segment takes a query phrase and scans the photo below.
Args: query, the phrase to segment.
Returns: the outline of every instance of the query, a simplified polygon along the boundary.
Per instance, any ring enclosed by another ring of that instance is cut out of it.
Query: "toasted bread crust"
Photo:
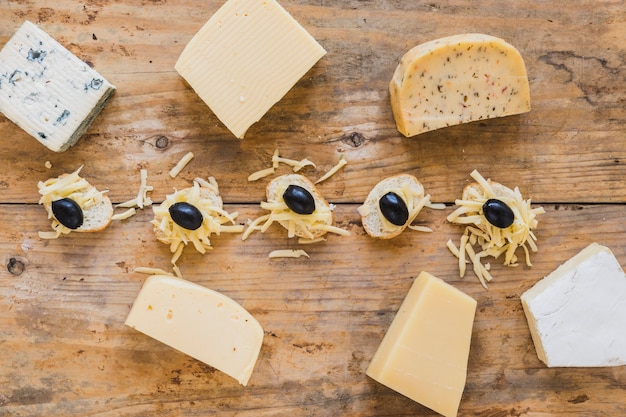
[[[374,186],[368,195],[363,205],[365,213],[361,215],[362,223],[365,230],[370,236],[381,239],[390,239],[397,236],[405,230],[410,221],[401,226],[392,225],[384,219],[379,207],[379,199],[388,192],[398,188],[402,188],[405,184],[409,185],[414,193],[412,204],[415,207],[424,196],[424,189],[421,183],[413,175],[407,174],[398,174],[384,179]]]
[[[299,174],[288,174],[277,177],[269,182],[266,188],[266,196],[269,201],[283,201],[281,190],[286,189],[290,184],[298,185],[308,190],[314,198],[317,212],[319,207],[324,207],[328,209],[328,214],[324,222],[328,225],[332,225],[334,221],[334,214],[330,207],[330,205],[311,181]],[[296,225],[295,235],[299,237],[306,238],[311,237],[300,225]],[[328,231],[315,229],[316,230],[307,230],[316,238],[325,235]],[[285,229],[289,229],[288,221],[278,221]]]

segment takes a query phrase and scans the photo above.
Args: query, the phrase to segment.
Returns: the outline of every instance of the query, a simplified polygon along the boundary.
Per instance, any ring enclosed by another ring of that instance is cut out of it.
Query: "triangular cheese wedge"
[[[477,304],[474,299],[440,279],[423,271],[414,282],[375,354],[366,372],[368,376],[396,391],[447,417],[453,417],[457,415],[466,380],[467,368],[473,323]]]
[[[533,287],[522,294],[521,299],[539,359],[549,367],[588,367],[617,366],[626,364],[626,277],[619,263],[609,248],[593,243],[552,272]]]
[[[396,69],[389,86],[392,109],[398,130],[407,137],[433,130],[463,123],[528,112],[530,108],[529,85],[525,65],[519,52],[512,46],[499,38],[484,34],[470,33],[441,38],[414,47],[404,55]]]

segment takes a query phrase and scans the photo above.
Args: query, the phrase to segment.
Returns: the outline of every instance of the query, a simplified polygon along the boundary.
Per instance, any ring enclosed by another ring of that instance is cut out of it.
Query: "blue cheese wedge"
[[[52,151],[61,152],[74,145],[87,129],[115,91],[115,87],[102,76],[74,55],[36,25],[26,20],[0,52],[0,111],[9,119]]]
[[[243,138],[249,127],[262,118],[267,111],[285,95],[326,52],[308,32],[275,0],[229,0],[214,14],[185,47],[175,66],[177,71],[224,124],[236,137]]]
[[[177,277],[166,275],[153,275],[147,279],[136,299],[126,320],[125,324],[163,343],[209,365],[234,378],[242,385],[246,385],[252,373],[261,349],[264,333],[262,327],[254,317],[239,304],[225,295]]]
[[[392,109],[398,130],[407,137],[458,124],[528,112],[530,108],[530,94],[526,68],[520,53],[511,45],[499,38],[484,34],[470,33],[441,38],[414,47],[404,55],[396,69],[389,86]]]
[[[539,359],[549,367],[592,367],[617,366],[626,365],[626,277],[618,261],[608,247],[593,243],[563,264],[522,295],[521,300]]]

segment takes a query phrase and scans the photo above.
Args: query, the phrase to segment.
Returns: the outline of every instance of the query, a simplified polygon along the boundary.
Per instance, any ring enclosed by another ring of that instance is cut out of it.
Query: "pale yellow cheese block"
[[[377,381],[423,405],[447,417],[456,416],[465,385],[472,330],[477,302],[474,299],[440,279],[426,272],[422,272],[415,280],[367,369],[366,374]]]
[[[486,119],[524,113],[530,111],[530,91],[525,64],[518,50],[500,38],[484,34],[470,33],[441,38],[414,47],[404,55],[396,69],[389,86],[392,109],[398,130],[407,137],[450,126]]]
[[[263,117],[267,111],[287,93],[296,83],[326,52],[310,34],[275,0],[229,0],[220,8],[190,41],[178,59],[175,68],[213,112],[236,137],[243,138],[249,127]]]
[[[125,324],[147,335],[211,366],[234,378],[242,385],[246,385],[251,375],[260,351],[264,334],[261,326],[254,317],[235,301],[222,294],[199,285],[176,277],[164,275],[153,275],[147,279],[132,307]]]

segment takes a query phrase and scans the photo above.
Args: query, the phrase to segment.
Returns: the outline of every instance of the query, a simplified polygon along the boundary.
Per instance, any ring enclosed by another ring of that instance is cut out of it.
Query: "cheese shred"
[[[169,172],[170,177],[175,179],[178,175],[186,166],[193,158],[194,156],[193,152],[189,152],[183,156],[179,161]]]
[[[314,183],[317,184],[326,180],[335,174],[343,167],[347,165],[347,161],[345,159],[344,155],[342,154],[338,163],[334,166],[325,174]]]
[[[503,265],[513,267],[518,266],[518,259],[514,252],[520,247],[524,250],[526,266],[532,266],[530,259],[530,252],[537,252],[536,237],[532,231],[538,227],[537,215],[545,213],[543,207],[532,208],[530,199],[524,200],[518,188],[510,189],[481,176],[475,169],[470,175],[476,182],[476,186],[465,187],[463,198],[454,201],[458,207],[446,218],[449,222],[466,225],[458,249],[450,240],[447,245],[452,254],[458,258],[460,276],[464,277],[467,261],[472,264],[474,273],[485,288],[492,277],[489,263],[483,264],[482,259],[486,257],[497,259],[504,255]],[[487,221],[483,212],[483,206],[486,201],[494,197],[506,204],[514,212],[514,223],[505,228],[498,228]],[[476,252],[474,246],[478,247],[481,251]]]

